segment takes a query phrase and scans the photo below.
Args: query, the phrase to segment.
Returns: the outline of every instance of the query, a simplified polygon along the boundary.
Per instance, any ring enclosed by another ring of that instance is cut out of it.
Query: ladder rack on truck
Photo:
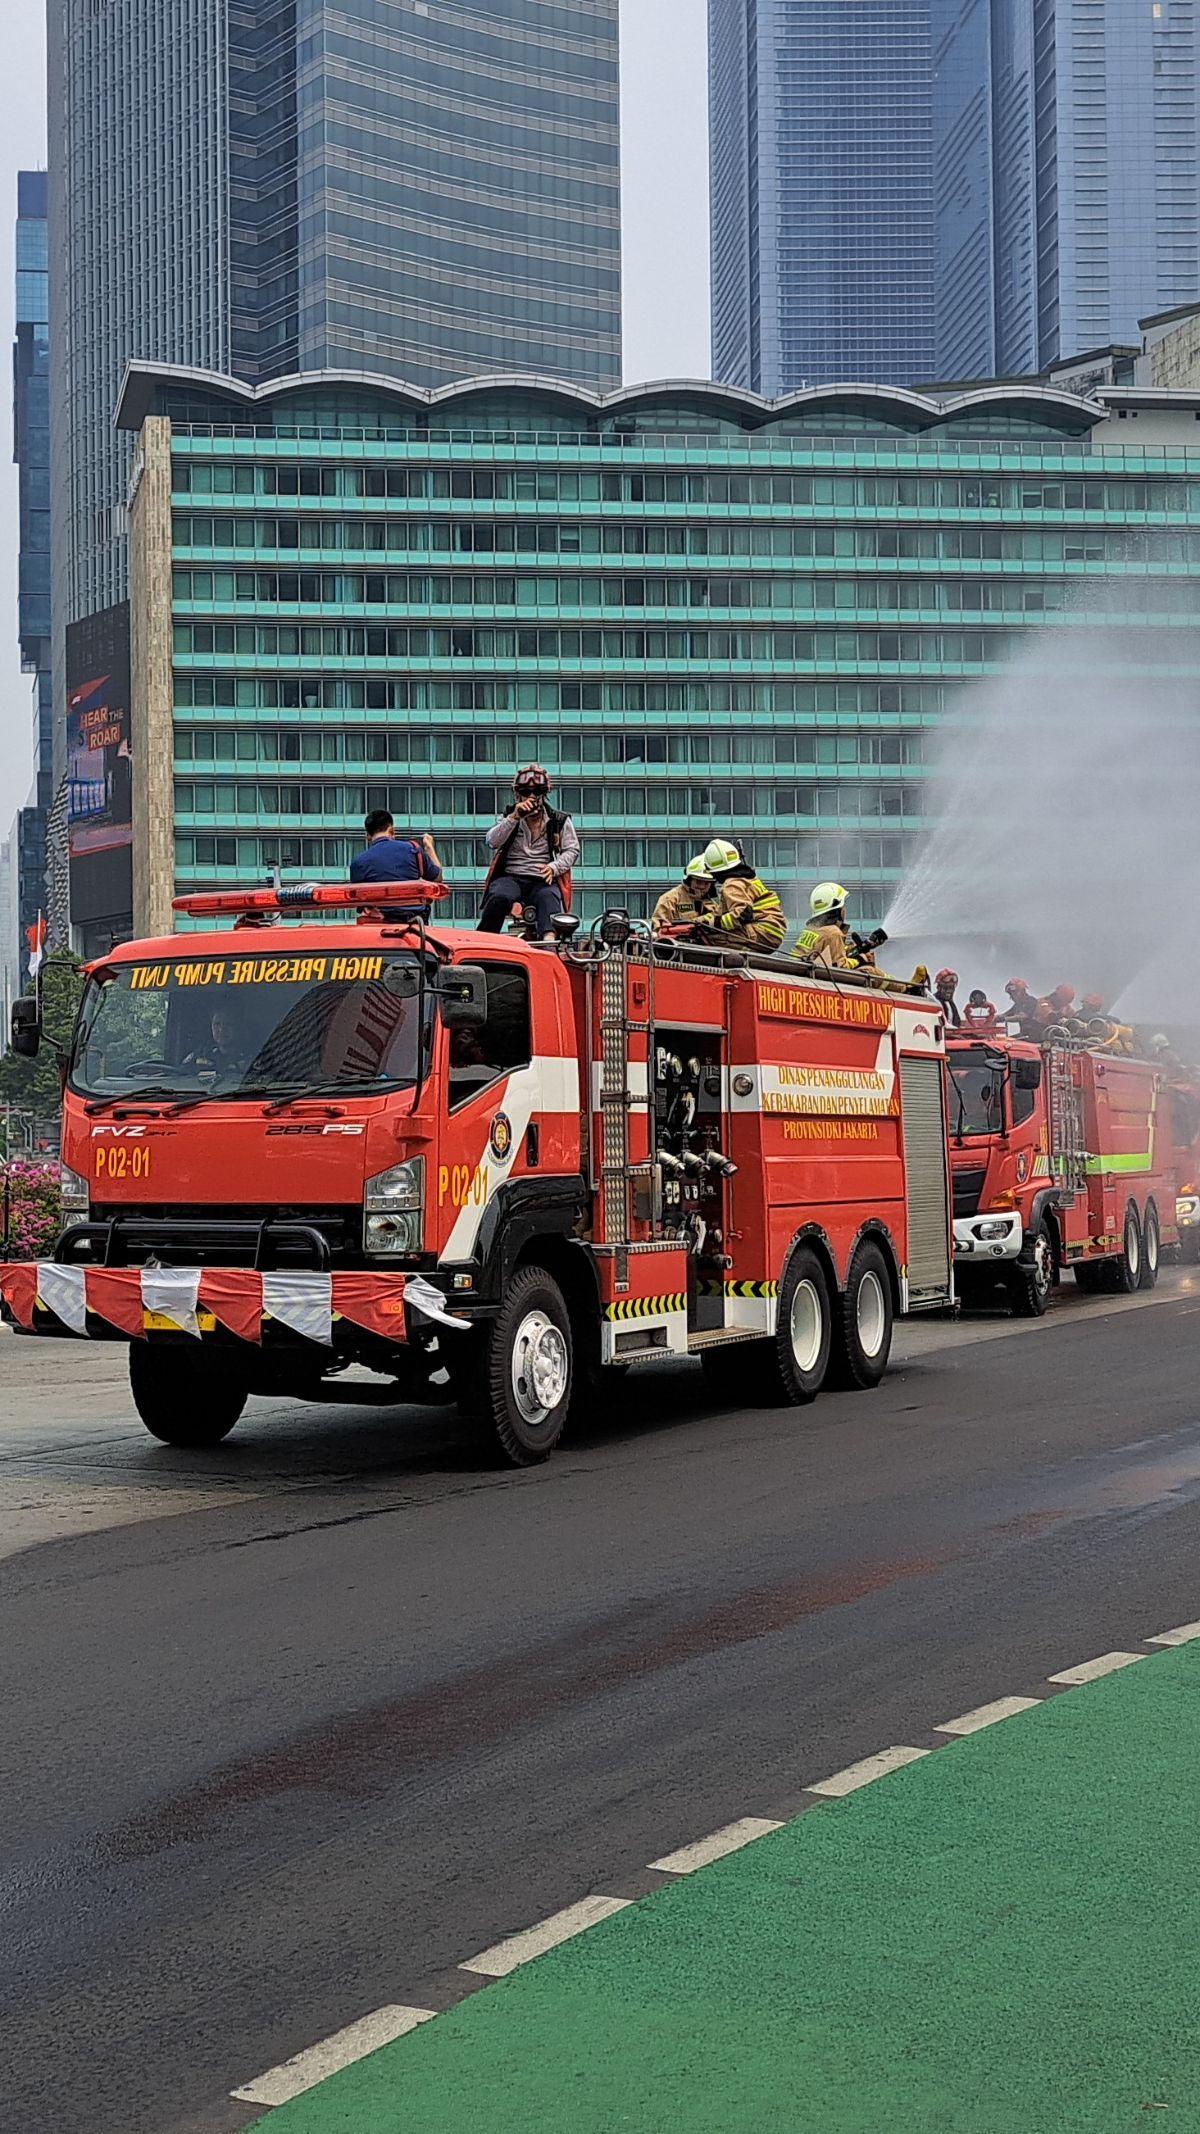
[[[333,1375],[355,1360],[385,1375],[377,1397],[396,1402],[456,1398],[518,1463],[544,1458],[614,1365],[698,1355],[746,1401],[811,1399],[826,1382],[872,1386],[886,1370],[894,1314],[952,1303],[943,1021],[928,997],[756,956],[653,939],[620,911],[549,944],[439,929],[423,884],[360,896],[216,892],[236,929],[126,944],[90,968],[67,1075],[63,1149],[70,1216],[52,1263],[23,1263],[0,1273],[7,1314],[29,1331],[130,1339],[133,1394],[148,1428],[173,1442],[214,1443],[234,1425],[249,1393],[283,1391],[324,1402],[363,1394]],[[357,905],[356,922],[315,923],[311,906]]]

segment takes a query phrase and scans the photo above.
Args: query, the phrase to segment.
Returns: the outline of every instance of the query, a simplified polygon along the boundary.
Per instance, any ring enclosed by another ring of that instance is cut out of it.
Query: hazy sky
[[[708,374],[706,78],[705,40],[706,0],[623,0],[625,375],[628,381]],[[13,233],[17,169],[41,167],[45,159],[44,86],[44,0],[0,0],[4,23],[4,64],[0,74],[0,375],[6,382],[13,332]],[[11,461],[11,395],[6,383],[0,389],[4,407],[0,464],[0,839],[6,837],[14,813],[27,799],[31,770],[32,679],[21,674],[16,639],[17,480]]]

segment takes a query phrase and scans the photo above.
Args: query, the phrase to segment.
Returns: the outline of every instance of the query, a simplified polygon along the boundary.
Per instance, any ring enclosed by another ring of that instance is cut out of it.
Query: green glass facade
[[[428,397],[317,388],[227,406],[179,384],[143,385],[121,416],[170,415],[175,878],[179,889],[257,877],[276,862],[294,879],[344,876],[366,808],[389,805],[401,825],[433,830],[453,884],[455,920],[475,914],[488,828],[521,761],[545,762],[584,840],[578,902],[586,919],[612,901],[641,914],[712,834],[734,830],[796,917],[808,883],[831,874],[853,886],[865,917],[880,917],[923,825],[931,732],[970,683],[993,673],[1082,586],[1104,578],[1110,614],[1177,627],[1180,671],[1200,676],[1200,434],[1193,400],[1159,395],[1130,422],[1115,403],[1004,389],[940,407],[905,395],[798,395],[776,407],[712,388],[591,397],[548,389]]]

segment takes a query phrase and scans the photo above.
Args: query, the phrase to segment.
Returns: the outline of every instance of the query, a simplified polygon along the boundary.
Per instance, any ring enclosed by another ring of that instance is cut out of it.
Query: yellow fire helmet
[[[684,880],[707,880],[711,878],[705,855],[697,855],[690,859],[685,868],[684,875]]]
[[[736,846],[726,840],[714,839],[707,847],[703,855],[706,871],[713,875],[726,871],[741,864],[741,856]]]
[[[817,885],[811,893],[810,902],[810,914],[814,919],[826,916],[834,910],[844,907],[848,900],[848,891],[841,885],[828,881]]]

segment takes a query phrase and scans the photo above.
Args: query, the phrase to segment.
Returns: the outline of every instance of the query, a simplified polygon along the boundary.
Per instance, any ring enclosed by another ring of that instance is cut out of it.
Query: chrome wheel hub
[[[822,1301],[816,1287],[810,1280],[802,1279],[796,1286],[791,1300],[789,1330],[793,1356],[798,1371],[807,1374],[814,1369],[820,1357],[824,1327]]]
[[[565,1398],[569,1375],[569,1365],[566,1341],[561,1331],[544,1311],[534,1309],[525,1316],[518,1327],[513,1345],[511,1365],[511,1382],[515,1403],[522,1418],[531,1428],[544,1424]]]
[[[856,1325],[860,1346],[865,1357],[872,1360],[878,1356],[882,1348],[886,1330],[886,1309],[882,1285],[878,1274],[872,1270],[867,1272],[859,1283],[855,1305]]]

